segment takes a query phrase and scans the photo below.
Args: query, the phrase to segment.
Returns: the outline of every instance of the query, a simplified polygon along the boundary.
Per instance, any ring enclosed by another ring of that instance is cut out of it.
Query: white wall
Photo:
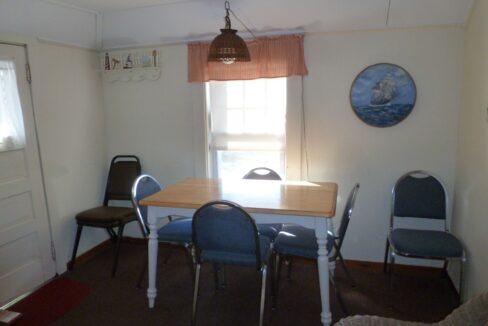
[[[104,123],[104,113],[102,107],[102,88],[100,75],[97,69],[97,55],[94,51],[31,42],[28,47],[32,69],[34,110],[36,114],[41,153],[46,180],[47,196],[57,253],[57,271],[60,273],[66,270],[66,262],[70,260],[76,231],[75,214],[81,211],[101,204],[103,198],[107,169]],[[78,251],[78,256],[108,237],[103,229],[85,228]]]
[[[196,161],[194,140],[195,132],[193,125],[193,89],[187,81],[186,45],[160,48],[160,60],[162,67],[161,78],[157,81],[123,82],[103,83],[104,107],[106,114],[107,145],[108,151],[107,160],[118,154],[133,154],[140,157],[143,171],[156,177],[164,186],[195,174],[196,165],[203,165],[203,160]],[[140,229],[133,223],[127,226],[127,234],[134,236],[140,236]],[[200,126],[200,142],[203,136],[203,125]],[[205,146],[202,142],[198,146]]]
[[[459,140],[457,157],[458,161],[456,173],[456,190],[454,208],[454,231],[462,240],[467,248],[466,281],[466,298],[488,290],[488,263],[486,233],[488,229],[488,202],[485,197],[488,192],[488,127],[487,123],[488,107],[488,18],[488,0],[478,0],[473,8],[466,30],[465,41],[464,70],[462,105],[459,117]]]
[[[310,36],[305,38],[305,52],[309,75],[305,80],[306,125],[310,165],[309,180],[338,180],[340,190],[339,213],[344,205],[344,199],[356,181],[361,183],[354,215],[344,246],[344,255],[350,259],[382,261],[389,219],[391,190],[396,180],[407,171],[421,169],[433,172],[443,180],[452,195],[454,178],[457,125],[457,114],[460,103],[461,72],[463,31],[459,28],[452,27],[365,32]],[[357,118],[349,104],[349,92],[352,81],[364,67],[381,62],[399,64],[411,74],[417,86],[417,102],[411,114],[398,125],[388,128],[370,127]]]
[[[309,159],[309,180],[320,181],[331,180],[339,183],[338,216],[342,211],[345,198],[355,182],[361,183],[355,215],[345,242],[344,253],[348,259],[382,261],[389,216],[390,191],[396,179],[409,170],[424,169],[434,172],[444,180],[452,194],[454,178],[457,125],[462,62],[463,30],[457,27],[434,28],[310,35],[305,38],[305,52],[309,75],[304,79],[305,89],[306,123]],[[153,174],[165,184],[204,172],[204,158],[201,152],[205,147],[203,130],[202,97],[197,85],[186,83],[187,61],[186,45],[161,47],[162,76],[160,80],[135,83],[104,83],[104,107],[106,114],[109,157],[118,153],[135,153],[141,157],[144,171]],[[417,103],[411,115],[400,124],[390,128],[375,128],[366,125],[355,116],[349,104],[350,85],[357,74],[367,66],[379,62],[391,62],[404,67],[414,78],[418,91]]]

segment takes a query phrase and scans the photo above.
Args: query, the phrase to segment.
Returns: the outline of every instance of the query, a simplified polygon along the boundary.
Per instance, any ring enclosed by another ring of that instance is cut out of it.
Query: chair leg
[[[192,314],[192,326],[196,325],[197,304],[197,303],[199,288],[199,281],[201,265],[197,263],[196,268],[195,274],[194,289],[193,301]]]
[[[389,285],[391,290],[393,287],[393,281],[394,271],[395,257],[395,253],[392,252],[390,256],[390,260],[389,277]]]
[[[226,280],[225,265],[221,265],[220,271],[221,277],[221,282],[220,287],[223,289],[227,288],[226,287]]]
[[[449,265],[449,259],[445,259],[443,265],[443,267],[441,271],[442,274],[441,277],[448,277],[448,274],[447,269]]]
[[[463,253],[463,255],[460,260],[460,267],[459,286],[459,302],[462,303],[463,301],[463,283],[464,265],[466,260],[465,253]]]
[[[388,236],[386,240],[385,252],[384,259],[383,272],[386,273],[387,271],[388,258],[389,250],[390,244],[389,246],[389,241]]]
[[[287,280],[291,280],[291,275],[293,262],[293,258],[292,257],[288,257],[287,262]]]
[[[277,268],[275,260],[277,254],[273,251],[270,257],[270,264],[269,262],[270,269],[271,285],[270,283],[271,289],[271,294],[272,310],[274,310],[275,309],[274,304],[274,299],[276,295],[276,268]]]
[[[266,282],[267,276],[267,267],[268,266],[264,265],[261,270],[262,278],[261,294],[260,305],[260,309],[259,326],[262,326],[263,324],[264,309],[265,303]]]
[[[115,244],[117,240],[117,236],[115,232],[112,228],[106,228],[107,231],[109,235],[112,242],[113,243]]]
[[[118,263],[118,258],[119,254],[120,246],[123,236],[124,225],[120,225],[118,229],[117,240],[115,247],[114,255],[114,259],[112,271],[112,278],[115,277],[117,267]]]
[[[340,305],[342,309],[346,316],[350,316],[349,315],[348,311],[344,302],[341,294],[338,288],[333,276],[329,274],[329,278],[330,282],[331,283],[337,297]]]
[[[346,275],[349,279],[353,287],[357,286],[356,285],[355,281],[349,271],[346,266],[343,258],[340,252],[338,252],[338,257],[341,264]]]
[[[185,250],[189,267],[190,271],[191,279],[193,283],[194,281],[194,273],[195,275],[194,266],[194,262],[191,245],[185,245]]]
[[[216,263],[213,264],[214,279],[215,287],[215,291],[218,291],[220,288],[219,272],[220,268],[218,264]]]
[[[273,278],[273,282],[272,286],[273,290],[272,301],[272,309],[276,309],[277,304],[277,300],[279,292],[279,285],[281,276],[282,260],[279,254],[277,253],[276,252],[275,263],[275,274]]]
[[[71,272],[74,268],[76,257],[76,255],[79,243],[80,240],[83,227],[82,225],[78,225],[77,230],[74,247],[73,249],[72,258],[70,264],[69,269]]]
[[[145,274],[147,270],[148,260],[147,252],[146,254],[144,264],[140,274],[138,278],[137,287],[138,288],[140,289],[141,288],[141,284]]]

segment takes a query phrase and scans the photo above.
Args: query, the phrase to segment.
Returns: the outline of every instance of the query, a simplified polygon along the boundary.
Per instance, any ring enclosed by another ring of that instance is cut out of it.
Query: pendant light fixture
[[[229,11],[233,16],[241,22],[230,8],[229,2],[225,1],[226,16],[225,17],[225,29],[220,29],[221,33],[211,42],[208,57],[208,61],[220,61],[226,64],[231,64],[235,62],[242,62],[251,61],[249,51],[245,42],[241,37],[237,35],[237,30],[231,28],[231,23],[229,15]],[[245,28],[254,36],[250,30],[244,25]]]

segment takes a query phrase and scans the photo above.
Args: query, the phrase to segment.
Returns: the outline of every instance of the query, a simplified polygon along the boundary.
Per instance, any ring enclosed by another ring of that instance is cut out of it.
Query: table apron
[[[315,229],[316,225],[316,220],[321,219],[326,220],[325,224],[329,225],[329,230],[333,220],[330,218],[307,216],[299,216],[284,214],[255,213],[254,213],[249,214],[255,219],[256,223],[294,223],[310,228]],[[188,217],[192,217],[196,209],[182,208],[164,207],[150,206],[148,214],[148,223],[160,223],[159,220],[163,219],[163,217],[170,215],[176,215]]]

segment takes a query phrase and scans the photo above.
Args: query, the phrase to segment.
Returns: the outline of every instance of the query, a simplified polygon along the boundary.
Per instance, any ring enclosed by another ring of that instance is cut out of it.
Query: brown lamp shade
[[[230,64],[234,62],[242,62],[251,61],[249,51],[246,44],[244,40],[236,34],[237,30],[226,28],[220,30],[221,34],[219,35],[211,42],[209,52],[208,61],[222,61],[223,63]]]

